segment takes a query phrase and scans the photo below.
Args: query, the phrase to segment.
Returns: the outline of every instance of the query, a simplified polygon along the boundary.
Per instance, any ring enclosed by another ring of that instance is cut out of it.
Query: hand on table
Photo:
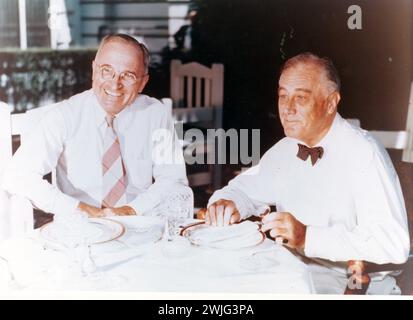
[[[99,208],[80,202],[78,206],[78,209],[88,215],[88,217],[93,218],[111,216],[126,216],[137,215],[134,209],[128,206],[124,206],[116,208],[105,208],[103,209]]]
[[[81,211],[87,214],[89,218],[105,217],[104,216],[106,215],[102,212],[104,211],[100,208],[95,207],[82,202],[80,202],[77,208]]]
[[[234,202],[230,200],[220,199],[209,206],[206,213],[205,218],[205,223],[210,225],[217,226],[227,226],[235,223],[240,221],[240,214]]]
[[[306,226],[296,219],[291,213],[285,212],[272,212],[264,217],[262,221],[263,223],[261,231],[265,232],[270,230],[270,235],[275,238],[280,237],[288,241],[287,243],[283,242],[286,246],[295,249],[305,249]]]
[[[102,210],[106,217],[107,216],[128,216],[137,215],[137,214],[133,208],[128,206],[121,206],[123,207],[113,208],[108,208],[102,209]]]

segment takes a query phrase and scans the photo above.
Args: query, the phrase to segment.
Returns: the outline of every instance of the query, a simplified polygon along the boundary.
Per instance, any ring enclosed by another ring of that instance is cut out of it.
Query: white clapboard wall
[[[120,0],[115,1],[89,0],[75,0],[73,1],[67,1],[67,8],[70,13],[69,17],[72,37],[74,45],[93,47],[97,46],[98,42],[100,28],[107,27],[110,31],[125,32],[133,35],[145,43],[153,54],[160,53],[165,46],[173,44],[173,35],[185,22],[189,0],[161,1],[135,0],[124,1]]]

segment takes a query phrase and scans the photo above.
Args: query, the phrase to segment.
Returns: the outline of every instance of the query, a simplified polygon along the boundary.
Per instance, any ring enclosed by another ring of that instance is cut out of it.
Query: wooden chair
[[[411,135],[410,130],[406,129],[407,130],[395,131],[372,130],[368,131],[387,149],[394,149],[399,150],[408,151],[411,144],[413,143]],[[361,127],[361,123],[359,119],[355,118],[349,118],[345,119],[354,126]],[[412,161],[404,160],[408,162],[413,162],[413,158]]]
[[[201,130],[222,128],[223,91],[224,67],[222,64],[214,64],[209,68],[196,62],[184,64],[177,60],[172,60],[171,65],[170,93],[173,104],[172,112],[174,118],[177,123],[181,123],[188,128],[196,128]],[[190,186],[213,185],[214,190],[221,186],[221,166],[216,163],[214,165],[210,165],[207,172],[189,173],[188,178]],[[207,153],[215,151],[211,148],[215,148],[216,152],[224,152],[222,148],[217,150],[214,141],[208,141],[206,138],[207,142],[203,145],[199,144],[195,145],[190,141],[183,141],[184,147],[184,155],[189,156],[195,149],[195,152]]]
[[[31,131],[41,119],[44,114],[51,109],[54,105],[50,105],[34,109],[23,113],[15,114],[11,114],[10,107],[6,104],[0,101],[0,184],[3,171],[11,159],[13,154],[13,141],[16,141],[16,137],[20,136],[20,145],[26,140]],[[30,201],[17,195],[4,197],[4,191],[0,190],[3,194],[3,199],[8,199],[5,204],[0,204],[3,208],[9,212],[8,216],[9,220],[4,222],[9,224],[10,228],[9,235],[18,235],[23,234],[33,229],[34,225],[33,211],[33,207]],[[55,182],[55,171],[52,171],[52,181]]]

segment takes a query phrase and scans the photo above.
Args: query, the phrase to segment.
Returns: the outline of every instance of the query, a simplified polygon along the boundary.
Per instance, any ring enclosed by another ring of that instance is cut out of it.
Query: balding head
[[[321,72],[322,77],[320,78],[324,81],[329,93],[336,91],[340,93],[341,86],[341,82],[337,71],[334,65],[330,59],[326,57],[320,57],[314,54],[309,52],[305,52],[288,59],[282,67],[280,73],[282,74],[285,70],[301,65],[318,68]]]
[[[145,45],[141,43],[137,40],[129,35],[123,34],[111,34],[104,37],[101,42],[99,48],[97,52],[96,57],[97,58],[101,51],[103,47],[107,44],[111,42],[115,42],[126,43],[136,48],[137,55],[137,59],[141,59],[142,63],[143,63],[144,69],[145,74],[148,74],[149,70],[150,57],[149,52]]]
[[[334,120],[337,110],[337,106],[340,100],[340,81],[333,65],[329,59],[324,58],[320,58],[310,53],[304,53],[289,59],[283,67],[279,81],[278,96],[279,96],[278,103],[280,117],[286,136],[300,140],[309,146],[316,145],[327,134]]]
[[[141,44],[132,37],[125,35],[118,34],[108,36],[103,39],[93,62],[93,76],[92,87],[97,98],[102,107],[108,114],[115,115],[122,111],[126,107],[134,102],[137,97],[143,90],[149,78],[148,71],[149,56],[145,46]]]

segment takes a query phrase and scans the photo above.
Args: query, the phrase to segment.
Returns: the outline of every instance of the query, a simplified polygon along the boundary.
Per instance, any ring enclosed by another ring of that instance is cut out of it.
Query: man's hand
[[[102,210],[105,216],[128,216],[137,215],[137,214],[133,208],[128,206],[121,206],[123,207],[113,208],[106,208]]]
[[[273,212],[263,218],[263,225],[261,230],[264,232],[270,230],[270,235],[275,238],[279,236],[289,241],[285,244],[289,247],[295,249],[305,249],[306,226],[299,221],[291,214],[287,212]]]
[[[240,221],[240,214],[234,202],[230,200],[220,199],[209,206],[206,213],[205,218],[205,223],[216,226],[227,226],[234,223]]]
[[[83,212],[84,212],[91,218],[103,217],[108,216],[126,216],[137,215],[137,214],[134,209],[128,206],[124,206],[116,208],[106,208],[102,209],[80,202],[78,206],[78,209]]]
[[[101,217],[105,216],[105,215],[102,209],[92,206],[82,202],[80,202],[77,208],[81,211],[85,213],[91,218]]]

